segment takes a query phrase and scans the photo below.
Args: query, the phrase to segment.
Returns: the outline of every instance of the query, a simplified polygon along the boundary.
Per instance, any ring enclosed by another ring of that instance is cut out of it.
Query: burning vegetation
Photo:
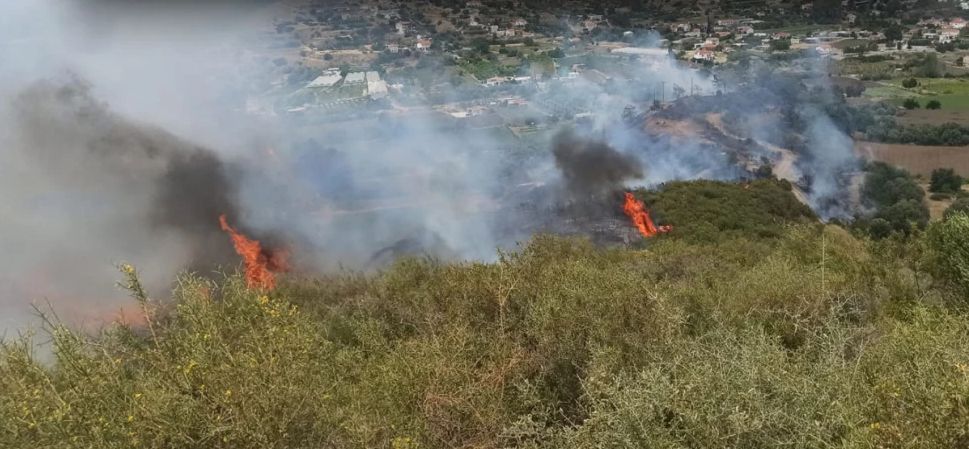
[[[672,226],[656,226],[650,216],[649,211],[641,201],[637,200],[632,193],[624,192],[625,200],[623,206],[623,210],[626,215],[630,217],[640,234],[644,237],[653,237],[661,233],[665,233],[672,230]]]
[[[265,290],[273,290],[276,286],[275,273],[285,272],[289,270],[288,262],[289,252],[285,250],[274,251],[263,248],[259,241],[250,239],[235,229],[227,223],[226,214],[219,217],[222,229],[228,233],[232,240],[235,250],[243,259],[247,284],[250,288]]]

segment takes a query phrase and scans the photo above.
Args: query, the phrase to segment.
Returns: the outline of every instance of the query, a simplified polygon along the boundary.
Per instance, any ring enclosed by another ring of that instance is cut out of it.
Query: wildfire
[[[249,239],[228,224],[224,214],[220,216],[221,228],[230,234],[236,251],[244,260],[247,285],[251,288],[270,290],[274,289],[276,285],[275,272],[286,272],[289,268],[287,264],[288,252],[284,251],[267,251],[262,248],[259,241]]]
[[[745,182],[744,189],[749,189],[750,185],[749,179],[746,179]]]
[[[625,192],[625,201],[623,207],[625,214],[630,217],[635,225],[638,229],[641,235],[645,237],[652,237],[661,233],[665,233],[672,230],[672,226],[660,226],[657,228],[651,219],[648,211],[643,203],[639,201],[630,192]]]

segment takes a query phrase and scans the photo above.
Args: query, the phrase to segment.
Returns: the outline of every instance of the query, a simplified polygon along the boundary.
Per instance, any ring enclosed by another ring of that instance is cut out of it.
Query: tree
[[[764,179],[769,179],[774,177],[773,173],[772,168],[769,164],[763,164],[755,171],[755,175],[759,178]]]
[[[916,109],[920,108],[920,104],[919,103],[916,99],[912,98],[907,98],[903,103],[903,107],[906,109]]]
[[[902,85],[904,88],[908,88],[910,89],[915,87],[918,85],[918,81],[914,78],[910,78],[902,81]]]
[[[524,45],[529,46],[534,46],[535,44],[535,42],[533,38],[529,37],[523,40]]]
[[[903,35],[903,28],[898,25],[893,25],[884,29],[883,32],[886,39],[890,41],[897,41],[902,39]]]
[[[680,99],[685,93],[685,88],[682,87],[678,85],[674,84],[672,89],[673,95],[676,100]]]
[[[898,202],[892,205],[881,209],[877,212],[876,217],[886,220],[895,230],[901,231],[908,235],[913,231],[912,224],[920,229],[924,229],[928,223],[929,219],[929,211],[926,205],[922,202],[911,199],[907,199]]]
[[[951,168],[936,168],[931,173],[930,184],[929,191],[934,192],[953,193],[961,189],[964,179],[960,176]]]
[[[892,225],[887,221],[881,218],[875,218],[870,221],[868,225],[868,232],[871,237],[875,239],[883,239],[889,237],[893,231]]]
[[[931,100],[926,104],[925,108],[928,109],[936,110],[941,108],[941,103],[937,100]]]
[[[323,55],[323,58],[324,60],[329,61],[333,59],[333,57],[331,54],[327,53]]]
[[[785,51],[790,49],[791,45],[791,41],[788,39],[775,39],[770,42],[770,51]]]

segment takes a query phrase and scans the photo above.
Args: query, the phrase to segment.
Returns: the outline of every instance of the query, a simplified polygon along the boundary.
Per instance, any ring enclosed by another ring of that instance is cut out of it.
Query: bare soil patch
[[[953,168],[959,174],[969,174],[969,148],[965,147],[933,146],[927,146],[877,143],[858,141],[855,146],[856,154],[864,160],[884,162],[904,168],[914,173],[929,176],[932,170],[938,168]]]
[[[969,125],[969,110],[937,110],[918,109],[905,111],[901,115],[897,117],[897,122],[902,125],[915,125],[928,124],[937,125],[947,123],[956,123],[962,125]]]

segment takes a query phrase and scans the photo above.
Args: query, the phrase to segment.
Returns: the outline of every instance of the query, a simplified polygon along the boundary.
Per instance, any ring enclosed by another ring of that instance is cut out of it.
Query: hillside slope
[[[657,214],[674,225],[674,232],[644,242],[641,249],[596,250],[587,242],[538,237],[495,264],[445,264],[425,259],[404,259],[381,275],[350,274],[282,279],[277,291],[253,292],[235,275],[216,282],[186,275],[165,307],[144,299],[134,269],[122,266],[125,284],[152,314],[149,329],[118,328],[88,339],[52,322],[56,362],[47,366],[32,358],[28,341],[8,341],[0,357],[0,441],[12,447],[584,447],[741,447],[894,446],[959,447],[969,439],[969,319],[962,310],[957,268],[969,258],[939,248],[969,248],[958,230],[969,229],[969,218],[950,219],[911,239],[862,240],[837,227],[820,225],[800,211],[777,213],[802,204],[792,198],[757,198],[773,186],[754,194],[733,183],[682,183],[648,197]],[[719,207],[737,208],[737,215],[708,221]],[[686,193],[733,199],[684,201]],[[709,222],[711,226],[689,226],[684,220]]]

